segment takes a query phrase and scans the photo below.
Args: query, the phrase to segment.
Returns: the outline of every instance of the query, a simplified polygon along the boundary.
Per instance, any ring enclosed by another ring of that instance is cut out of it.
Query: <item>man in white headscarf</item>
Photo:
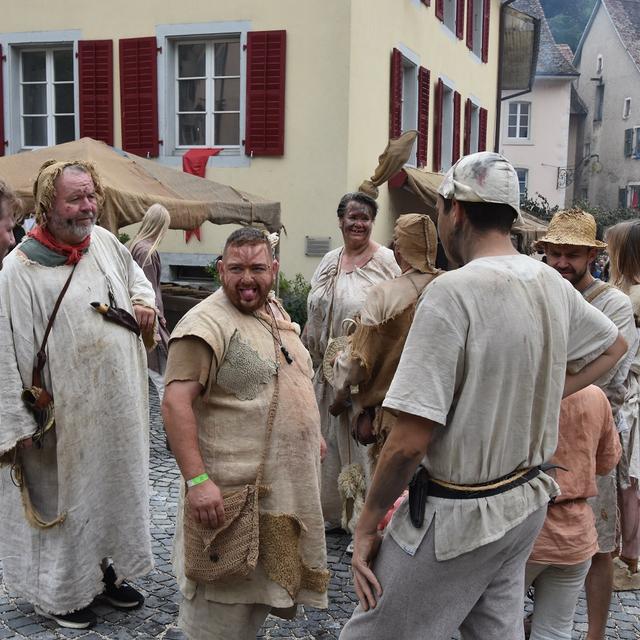
[[[33,185],[37,224],[24,241],[4,260],[0,281],[0,451],[0,543],[4,581],[9,590],[34,604],[36,612],[66,628],[85,629],[97,620],[89,606],[97,595],[119,609],[129,609],[141,605],[143,596],[121,580],[142,576],[153,568],[149,530],[148,477],[148,415],[146,361],[142,335],[152,336],[155,319],[154,290],[127,250],[112,233],[94,225],[104,193],[96,170],[87,162],[46,162]]]

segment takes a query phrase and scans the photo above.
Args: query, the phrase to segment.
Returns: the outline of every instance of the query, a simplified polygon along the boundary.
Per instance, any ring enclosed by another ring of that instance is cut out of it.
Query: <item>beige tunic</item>
[[[338,489],[337,478],[344,466],[350,463],[360,463],[368,475],[370,466],[366,448],[356,446],[349,434],[350,412],[345,412],[338,417],[332,417],[328,410],[335,398],[334,390],[324,379],[321,364],[330,336],[342,336],[342,321],[347,318],[354,318],[359,312],[371,286],[399,275],[400,271],[392,251],[380,246],[371,259],[361,268],[357,268],[350,272],[341,272],[336,275],[342,248],[336,249],[325,255],[312,277],[308,303],[308,321],[305,331],[307,343],[316,370],[314,385],[321,417],[322,432],[327,444],[327,455],[322,467],[322,504],[325,520],[334,526],[341,522],[342,501]]]
[[[306,529],[300,540],[298,551],[303,564],[326,575],[326,552],[320,500],[320,431],[319,418],[311,381],[312,373],[311,361],[286,313],[281,311],[287,319],[277,321],[279,336],[294,361],[288,365],[278,350],[279,362],[275,363],[274,339],[265,325],[252,315],[242,313],[231,304],[221,288],[195,307],[179,322],[171,337],[166,383],[179,378],[172,375],[172,345],[182,337],[197,337],[208,343],[212,353],[211,369],[205,389],[194,405],[198,428],[199,446],[208,474],[224,493],[254,482],[263,449],[268,410],[274,387],[274,373],[277,365],[279,380],[279,400],[264,472],[264,483],[271,486],[271,492],[261,500],[260,513],[293,515],[300,519]],[[327,606],[326,593],[303,588],[293,598],[283,586],[268,577],[260,558],[256,570],[243,578],[230,578],[204,586],[207,600],[225,603],[260,603],[284,609],[298,603],[321,607]],[[198,585],[184,576],[182,517],[184,503],[182,494],[179,503],[173,561],[180,589],[186,598],[193,599]],[[268,315],[258,314],[268,325]]]
[[[148,415],[146,359],[142,340],[129,330],[108,322],[89,305],[92,301],[107,302],[110,285],[119,306],[133,313],[132,303],[155,307],[153,289],[129,253],[110,232],[96,226],[88,252],[79,263],[58,312],[46,348],[48,360],[43,373],[45,385],[55,399],[56,429],[47,434],[42,450],[34,447],[21,452],[32,499],[39,513],[48,520],[66,512],[65,522],[48,530],[38,529],[28,525],[18,489],[12,484],[8,466],[0,469],[0,556],[3,561],[4,581],[11,592],[48,611],[62,614],[88,605],[103,589],[101,560],[111,556],[119,578],[137,578],[152,570],[152,558],[149,531],[148,476]],[[29,261],[18,247],[5,259],[0,279],[0,454],[12,450],[18,441],[35,432],[35,422],[23,411],[20,393],[22,387],[31,385],[32,366],[53,306],[72,267],[48,267]]]

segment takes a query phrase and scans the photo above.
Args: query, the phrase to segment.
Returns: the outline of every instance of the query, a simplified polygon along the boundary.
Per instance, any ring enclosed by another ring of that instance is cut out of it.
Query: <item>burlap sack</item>
[[[224,497],[225,523],[217,529],[210,529],[195,521],[189,514],[185,505],[184,520],[185,573],[189,579],[202,583],[212,582],[230,576],[245,576],[255,568],[258,560],[259,542],[259,521],[258,500],[260,492],[256,485],[246,485],[242,490]]]

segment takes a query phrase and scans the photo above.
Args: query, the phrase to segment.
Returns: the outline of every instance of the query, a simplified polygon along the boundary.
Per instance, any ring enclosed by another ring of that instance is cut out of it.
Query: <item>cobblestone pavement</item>
[[[170,557],[178,487],[176,481],[178,473],[174,460],[166,450],[155,391],[151,390],[151,416],[152,420],[150,489],[153,547],[156,565],[154,571],[135,585],[147,596],[144,606],[132,612],[117,611],[97,599],[92,607],[98,618],[98,624],[90,630],[78,631],[58,628],[51,622],[34,613],[32,605],[7,593],[4,584],[0,582],[0,640],[12,638],[37,640],[70,638],[127,640],[131,638],[165,638],[169,640],[183,640],[184,636],[175,626],[180,596],[173,578]],[[328,558],[332,572],[329,594],[330,604],[328,611],[305,608],[294,621],[285,621],[270,617],[258,638],[280,638],[330,640],[337,639],[340,631],[354,608],[356,599],[350,578],[350,558],[345,552],[348,541],[348,536],[331,534],[327,538]],[[614,593],[606,635],[607,639],[640,639],[640,591]],[[583,638],[586,631],[586,602],[581,598],[576,612],[574,638]]]

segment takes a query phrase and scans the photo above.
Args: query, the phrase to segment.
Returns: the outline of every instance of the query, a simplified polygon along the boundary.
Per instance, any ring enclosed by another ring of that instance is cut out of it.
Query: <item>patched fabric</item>
[[[316,568],[310,567],[300,558],[299,545],[300,537],[306,532],[306,528],[301,520],[293,515],[283,514],[261,513],[260,518],[260,529],[259,560],[269,578],[284,588],[293,599],[303,589],[319,593],[323,593],[327,590],[330,576],[329,571],[323,568]]]
[[[224,390],[235,395],[239,400],[251,400],[257,397],[261,391],[261,386],[269,383],[277,371],[277,366],[273,361],[265,360],[252,348],[241,340],[237,329],[232,336],[222,364],[218,371],[216,382]]]

